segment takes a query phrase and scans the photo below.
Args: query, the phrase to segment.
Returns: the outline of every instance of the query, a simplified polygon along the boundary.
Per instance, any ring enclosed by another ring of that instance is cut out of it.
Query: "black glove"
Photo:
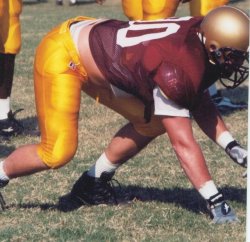
[[[227,146],[225,150],[226,152],[233,161],[245,168],[247,167],[247,151],[240,146],[236,141],[231,141]]]

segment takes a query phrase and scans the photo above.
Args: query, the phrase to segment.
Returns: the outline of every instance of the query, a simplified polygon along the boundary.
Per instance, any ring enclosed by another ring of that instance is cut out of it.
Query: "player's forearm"
[[[190,142],[186,143],[177,143],[173,144],[173,147],[182,167],[188,178],[195,188],[198,190],[208,181],[212,179],[209,172],[203,155],[201,150],[199,146],[196,142],[191,140]]]
[[[189,118],[177,117],[173,117],[167,116],[162,118],[162,122],[165,128],[173,148],[179,160],[181,165],[189,179],[193,185],[196,189],[200,189],[203,184],[211,179],[211,177],[208,170],[201,150],[199,145],[196,141],[193,135],[191,120]]]
[[[215,113],[211,113],[207,112],[208,113],[201,114],[198,118],[195,114],[194,116],[195,120],[203,132],[212,140],[216,143],[223,132],[229,132],[224,122],[220,116]]]
[[[235,139],[227,128],[225,124],[217,110],[215,106],[210,99],[205,97],[202,101],[202,105],[199,106],[193,113],[194,118],[199,126],[206,135],[216,143],[223,149],[224,149],[231,159],[238,164],[244,167],[247,167],[247,152]]]
[[[211,139],[215,142],[216,142],[218,138],[223,132],[228,131],[228,130],[218,111],[216,107],[210,98],[208,93],[205,93],[200,102],[200,104],[192,113],[195,120],[204,133]]]

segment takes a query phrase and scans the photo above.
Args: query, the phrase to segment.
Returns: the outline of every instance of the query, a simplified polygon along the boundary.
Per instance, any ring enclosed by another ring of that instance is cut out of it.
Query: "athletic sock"
[[[98,159],[95,164],[95,165],[92,166],[87,173],[89,176],[93,177],[100,178],[100,177],[103,172],[111,173],[115,172],[115,171],[119,166],[119,164],[114,164],[109,161],[105,153],[103,153]]]
[[[8,118],[8,114],[10,111],[10,99],[9,97],[5,99],[0,99],[0,120],[6,119]]]
[[[235,140],[232,136],[229,131],[224,131],[224,133],[223,131],[221,135],[220,133],[220,135],[216,140],[216,142],[221,148],[226,149],[227,145],[231,142]]]
[[[218,190],[217,188],[212,180],[205,182],[202,187],[198,190],[200,194],[203,198],[207,200],[211,197],[212,197],[220,192]]]

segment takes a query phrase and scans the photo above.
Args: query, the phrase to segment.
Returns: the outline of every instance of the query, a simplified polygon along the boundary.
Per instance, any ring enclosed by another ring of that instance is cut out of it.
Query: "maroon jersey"
[[[156,21],[125,21],[111,20],[98,24],[91,30],[89,42],[93,56],[98,66],[105,77],[109,82],[121,89],[138,97],[146,104],[153,101],[153,89],[157,84],[167,96],[178,104],[188,109],[192,110],[198,102],[204,90],[218,79],[219,73],[216,67],[209,63],[205,49],[198,36],[197,31],[202,18],[186,17],[181,18],[173,18]]]

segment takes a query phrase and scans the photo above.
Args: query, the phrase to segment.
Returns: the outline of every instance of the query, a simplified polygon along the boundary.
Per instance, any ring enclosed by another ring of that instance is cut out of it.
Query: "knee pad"
[[[134,20],[142,20],[143,18],[143,14],[142,1],[144,0],[122,0],[122,6],[124,14],[129,18],[127,19]]]
[[[175,14],[175,10],[172,14],[172,11],[169,11],[172,7],[173,4],[176,4],[175,0],[170,1],[164,0],[156,0],[158,1],[152,0],[143,0],[143,12],[144,16],[143,19],[148,20],[160,19],[165,18],[171,16]],[[174,8],[176,11],[177,5],[176,8]]]
[[[208,0],[192,0],[190,3],[190,12],[192,16],[204,16],[210,11],[215,8],[225,5],[228,3],[228,0],[216,0],[212,1]]]
[[[60,140],[59,140],[51,147],[47,144],[42,143],[38,145],[38,154],[41,159],[49,168],[56,169],[61,167],[68,163],[74,156],[76,152],[77,148],[77,142],[71,141],[73,140],[68,141],[68,144],[65,144],[63,137],[60,142]]]

